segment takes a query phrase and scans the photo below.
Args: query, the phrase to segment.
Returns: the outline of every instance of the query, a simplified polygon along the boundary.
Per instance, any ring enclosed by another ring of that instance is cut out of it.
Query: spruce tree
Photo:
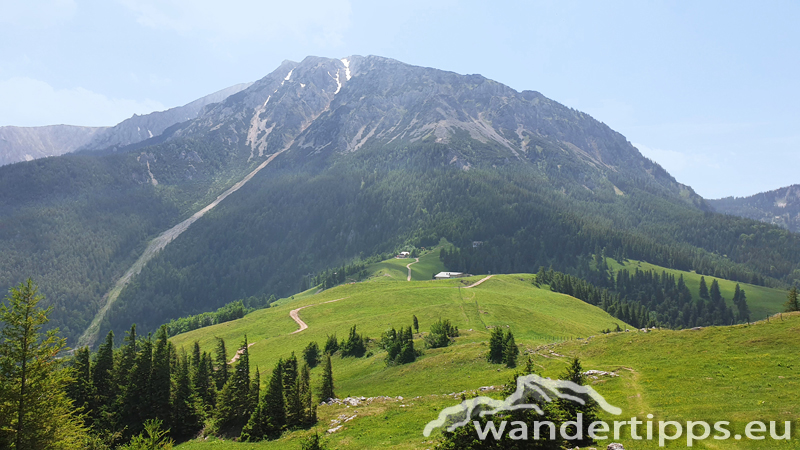
[[[332,364],[330,355],[326,355],[324,362],[323,369],[323,375],[321,387],[320,392],[320,399],[323,401],[328,401],[329,399],[336,398],[334,387],[334,381],[332,371]]]
[[[219,395],[215,411],[215,419],[218,429],[224,432],[243,427],[246,423],[252,412],[249,407],[250,403],[250,396],[249,355],[246,335],[242,346],[239,350],[239,357],[235,366],[234,372],[228,379]]]
[[[153,353],[152,371],[151,380],[151,407],[154,418],[161,420],[168,429],[172,426],[170,421],[171,411],[170,401],[171,397],[171,355],[166,325],[162,325],[157,332],[155,347]]]
[[[786,312],[791,312],[800,311],[800,302],[798,299],[798,292],[796,286],[792,286],[788,294],[788,301],[784,304]]]
[[[415,332],[419,333],[419,324],[418,319],[416,315],[413,315],[413,325]]]
[[[198,341],[194,341],[193,345],[191,361],[191,370],[197,370],[199,366],[201,357],[201,349]]]
[[[298,388],[301,406],[301,413],[302,417],[300,425],[306,427],[313,425],[316,421],[316,406],[313,401],[313,397],[310,382],[310,368],[305,364],[302,365],[298,379]]]
[[[320,351],[317,343],[318,342],[314,341],[309,343],[303,351],[303,358],[306,363],[312,368],[317,366],[319,362]]]
[[[212,378],[213,370],[213,364],[210,357],[207,352],[203,351],[201,355],[199,364],[193,372],[192,379],[193,390],[200,400],[206,412],[210,412],[215,403],[216,390],[214,382]]]
[[[241,436],[241,440],[247,442],[253,442],[273,437],[277,437],[283,429],[285,422],[285,415],[283,385],[283,361],[279,360],[272,373],[266,392],[259,402],[242,431]]]
[[[113,399],[115,398],[116,390],[112,378],[114,367],[113,348],[114,344],[113,340],[114,336],[112,331],[109,331],[104,342],[99,347],[94,361],[92,365],[92,381],[96,395],[94,404],[92,408],[94,412],[94,418],[110,407]]]
[[[701,299],[709,299],[709,292],[705,280],[703,276],[701,276],[699,290],[699,295]]]
[[[570,446],[575,445],[582,447],[594,444],[594,440],[588,434],[589,425],[597,420],[597,415],[598,405],[589,395],[571,392],[571,395],[575,395],[583,400],[583,404],[571,399],[558,399],[554,403],[564,414],[565,421],[573,421],[577,419],[577,413],[583,414],[582,420],[583,428],[582,433],[583,439],[570,441]],[[579,359],[575,358],[567,368],[561,379],[575,383],[582,386],[586,384],[586,377]],[[569,434],[575,435],[574,428]]]
[[[155,417],[152,410],[152,390],[151,386],[152,368],[152,351],[153,347],[150,335],[140,343],[139,347],[124,393],[122,404],[122,427],[126,428],[125,433],[128,437],[140,433],[143,429],[144,422]]]
[[[118,399],[127,385],[129,376],[137,355],[137,348],[136,325],[133,324],[123,340],[123,345],[120,349],[119,363],[115,372],[115,385],[118,391]]]
[[[507,367],[511,368],[516,367],[517,362],[517,358],[519,354],[519,349],[515,342],[513,334],[509,330],[504,337],[503,348],[503,362]]]
[[[298,380],[298,369],[297,358],[293,352],[290,357],[284,362],[283,383],[283,387],[286,415],[286,424],[288,428],[293,428],[302,424],[302,409]]]
[[[260,400],[260,372],[257,366],[250,387],[249,392],[249,396],[248,411],[250,411],[250,415],[254,411]]]
[[[91,426],[92,422],[90,417],[91,405],[94,400],[94,392],[91,375],[90,351],[88,347],[83,347],[76,350],[72,365],[72,376],[73,380],[70,384],[67,391],[69,396],[73,401],[73,405],[87,415],[85,422],[86,426]]]
[[[499,364],[503,362],[504,342],[505,342],[503,330],[499,327],[495,327],[491,333],[489,343],[489,348],[488,361],[495,364]]]
[[[710,298],[713,303],[718,304],[722,301],[722,298],[718,282],[715,278],[712,282],[710,289]]]
[[[0,448],[17,449],[63,449],[82,448],[87,436],[80,418],[65,390],[71,381],[69,369],[63,367],[56,357],[65,347],[66,340],[57,336],[57,330],[51,330],[42,335],[42,327],[47,324],[52,307],[42,311],[37,305],[43,298],[33,280],[29,279],[11,290],[0,308]]]
[[[217,390],[221,391],[223,387],[227,382],[229,377],[229,366],[224,338],[216,338],[217,342],[215,361],[215,381]]]
[[[175,376],[175,388],[173,402],[171,435],[177,439],[182,440],[190,438],[197,434],[202,427],[202,416],[198,408],[199,401],[192,389],[190,373],[190,364],[189,359],[185,353],[180,355]]]

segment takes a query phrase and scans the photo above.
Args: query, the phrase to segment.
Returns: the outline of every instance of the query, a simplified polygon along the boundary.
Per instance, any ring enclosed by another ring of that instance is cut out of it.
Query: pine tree
[[[196,371],[199,367],[201,356],[201,349],[198,341],[194,341],[193,345],[191,361],[191,370]]]
[[[705,280],[703,276],[701,276],[699,290],[699,295],[701,299],[708,299],[710,298],[708,289]]]
[[[787,296],[788,300],[784,305],[785,307],[785,311],[788,312],[800,311],[800,302],[798,299],[798,292],[796,286],[792,286]]]
[[[248,411],[252,414],[259,402],[260,398],[260,372],[257,366],[255,372],[255,373],[252,381],[250,385],[249,394]]]
[[[320,397],[322,401],[326,401],[329,399],[336,398],[334,387],[334,381],[332,371],[332,364],[331,360],[330,355],[327,355],[323,367],[323,376],[322,383],[320,391]]]
[[[495,327],[492,331],[490,336],[488,361],[495,364],[499,364],[503,362],[504,341],[505,342],[503,330],[499,327]]]
[[[95,411],[99,412],[101,408],[107,408],[110,404],[115,395],[115,389],[113,385],[112,374],[114,369],[113,348],[114,344],[113,340],[114,336],[112,331],[109,331],[104,342],[100,346],[96,354],[95,360],[92,365],[92,380],[96,393],[96,403],[93,408]]]
[[[344,357],[351,356],[359,358],[363,356],[366,352],[365,338],[361,335],[357,334],[356,325],[353,325],[349,332],[348,339],[344,341],[341,346],[342,356]]]
[[[320,353],[318,344],[314,341],[309,343],[303,351],[302,355],[305,362],[312,368],[318,365]]]
[[[84,423],[88,426],[92,425],[91,419],[88,415],[92,404],[94,400],[94,392],[91,375],[90,351],[88,347],[83,347],[76,350],[72,366],[72,376],[73,380],[70,384],[67,391],[69,396],[73,401],[74,406],[81,409],[87,416]]]
[[[324,354],[331,355],[335,354],[339,349],[339,343],[337,339],[335,332],[333,335],[328,335],[326,341],[324,350]]]
[[[63,368],[56,357],[65,347],[66,340],[57,336],[57,330],[51,330],[42,336],[42,328],[47,323],[52,307],[42,311],[37,304],[43,299],[32,279],[28,280],[10,291],[0,309],[0,448],[21,450],[46,448],[61,449],[82,448],[86,438],[86,431],[79,416],[66,393],[66,388],[71,381],[69,369]]]
[[[162,325],[157,332],[156,343],[153,353],[152,371],[151,380],[151,403],[150,407],[154,418],[158,419],[165,423],[168,428],[172,426],[170,421],[171,411],[170,401],[171,397],[171,355],[166,325]]]
[[[713,303],[718,304],[722,302],[722,298],[718,282],[715,278],[712,282],[710,289],[710,298]]]
[[[172,400],[173,407],[171,420],[173,425],[170,431],[172,436],[179,440],[187,439],[192,437],[197,434],[202,427],[202,416],[198,408],[198,399],[192,389],[190,374],[190,363],[185,351],[179,358],[177,368],[175,375],[175,388],[173,402]]]
[[[239,357],[235,366],[234,372],[228,379],[219,395],[215,411],[215,419],[218,429],[223,432],[243,427],[246,423],[252,412],[249,408],[250,398],[249,354],[246,335],[243,343],[238,353]]]
[[[298,378],[298,367],[297,360],[293,352],[290,357],[284,362],[283,383],[283,387],[286,415],[286,427],[293,428],[302,424],[302,408],[300,396],[299,386],[297,382]]]
[[[214,382],[212,379],[213,369],[213,364],[210,357],[207,352],[203,351],[201,355],[199,364],[193,372],[192,379],[193,390],[200,400],[206,412],[210,412],[215,403],[216,390]]]
[[[127,385],[131,370],[136,358],[137,350],[136,326],[134,323],[126,334],[123,345],[120,349],[120,354],[119,363],[115,372],[115,385],[118,390],[118,399]]]
[[[279,360],[274,369],[266,392],[259,402],[242,431],[241,436],[241,440],[247,442],[254,442],[279,435],[285,423],[285,415],[283,385],[283,361]]]
[[[298,388],[302,413],[301,426],[307,427],[316,423],[316,404],[314,404],[312,392],[310,384],[310,368],[305,363],[301,368],[298,380]]]
[[[419,324],[418,319],[416,315],[413,315],[413,325],[415,332],[419,333]]]
[[[584,401],[584,405],[571,399],[560,399],[556,400],[555,404],[564,414],[566,420],[576,420],[578,412],[583,415],[582,419],[583,429],[582,433],[583,439],[579,440],[570,441],[570,445],[576,445],[581,447],[593,445],[594,441],[589,435],[588,431],[589,425],[597,420],[597,413],[598,405],[591,397],[585,394],[578,394],[573,392],[572,395],[576,395]],[[562,380],[570,381],[578,385],[582,386],[586,384],[586,377],[579,359],[575,358],[561,377]],[[574,430],[568,434],[574,435]]]
[[[516,367],[517,362],[517,358],[519,354],[519,349],[515,342],[514,335],[510,331],[504,336],[503,351],[503,362],[507,367],[511,368]]]
[[[217,342],[215,362],[215,381],[217,390],[221,391],[223,387],[227,382],[229,377],[229,367],[226,348],[224,339],[220,338],[216,338]]]
[[[149,334],[147,338],[138,345],[139,349],[136,356],[124,394],[122,405],[122,425],[126,430],[126,436],[138,434],[143,430],[143,425],[148,419],[153,419],[151,379],[152,375],[152,342]]]

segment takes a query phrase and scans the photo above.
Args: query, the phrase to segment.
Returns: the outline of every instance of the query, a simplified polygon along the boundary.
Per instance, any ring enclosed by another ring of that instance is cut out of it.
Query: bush
[[[324,354],[328,355],[332,355],[336,353],[339,349],[339,343],[337,339],[335,332],[333,335],[328,335],[327,338],[324,350]]]
[[[413,334],[410,326],[402,329],[398,332],[393,328],[383,334],[380,344],[380,346],[386,350],[388,354],[385,361],[387,365],[393,365],[410,363],[416,360],[417,354],[414,348],[413,339]]]
[[[455,337],[459,335],[457,327],[452,325],[448,319],[441,320],[441,319],[431,325],[430,333],[424,337],[426,347],[431,348],[436,348],[445,347],[449,345]]]
[[[366,352],[366,346],[365,342],[366,340],[363,335],[357,334],[355,324],[351,329],[347,340],[342,341],[341,346],[342,356],[345,357],[349,356],[358,357],[362,357]]]

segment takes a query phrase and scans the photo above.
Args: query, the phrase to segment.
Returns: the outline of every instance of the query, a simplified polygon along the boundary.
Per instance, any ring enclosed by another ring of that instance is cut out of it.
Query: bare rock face
[[[84,145],[99,133],[106,129],[101,127],[87,127],[64,125],[54,125],[38,127],[24,127],[8,126],[0,127],[0,166],[13,163],[32,160],[50,156],[56,156],[73,151]]]

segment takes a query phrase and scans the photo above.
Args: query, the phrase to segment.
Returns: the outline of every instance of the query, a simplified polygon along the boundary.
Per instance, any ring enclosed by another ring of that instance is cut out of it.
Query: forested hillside
[[[487,78],[412,66],[384,58],[355,56],[342,59],[309,57],[299,63],[287,61],[269,75],[223,101],[204,108],[196,119],[174,126],[161,137],[120,151],[70,155],[0,168],[0,288],[6,288],[30,276],[37,278],[48,301],[56,306],[52,320],[72,342],[97,315],[103,330],[123,331],[133,321],[149,332],[170,319],[213,310],[238,299],[292,295],[319,272],[400,248],[431,246],[444,237],[460,248],[445,259],[449,269],[474,273],[535,272],[542,266],[575,275],[584,275],[593,255],[634,258],[671,268],[695,271],[733,280],[781,286],[800,277],[800,237],[771,225],[712,213],[704,200],[637,151],[624,137],[595,119],[531,91],[519,92]],[[203,208],[240,179],[247,183],[194,223],[135,275],[106,316],[97,314],[111,288],[141,254],[151,239]]]

